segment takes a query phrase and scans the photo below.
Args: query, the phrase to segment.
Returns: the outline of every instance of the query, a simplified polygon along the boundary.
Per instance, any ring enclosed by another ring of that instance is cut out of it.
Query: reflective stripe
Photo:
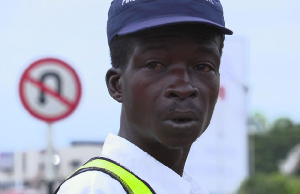
[[[101,171],[104,173],[106,173],[112,177],[120,182],[127,193],[132,194],[155,194],[154,190],[151,188],[149,184],[125,168],[113,161],[106,158],[100,157],[96,157],[98,158],[93,158],[84,165],[78,169],[77,169],[75,173],[68,178],[67,180],[83,172],[96,170]],[[60,189],[58,188],[56,192]]]

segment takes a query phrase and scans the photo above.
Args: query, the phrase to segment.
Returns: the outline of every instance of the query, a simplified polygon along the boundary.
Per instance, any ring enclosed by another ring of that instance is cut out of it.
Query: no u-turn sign
[[[78,75],[72,67],[66,63],[58,59],[50,58],[46,58],[37,61],[32,64],[26,69],[21,78],[19,88],[20,95],[22,103],[29,112],[29,113],[37,118],[45,121],[49,123],[65,118],[75,110],[81,98],[81,84]]]

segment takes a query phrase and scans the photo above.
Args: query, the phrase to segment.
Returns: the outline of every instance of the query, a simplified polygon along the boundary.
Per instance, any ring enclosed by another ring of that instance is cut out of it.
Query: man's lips
[[[165,120],[170,120],[178,122],[182,122],[197,121],[198,119],[198,117],[196,113],[192,111],[175,111],[173,112],[168,114],[164,120],[167,121]]]
[[[198,118],[196,113],[192,111],[182,112],[177,111],[175,112],[169,113],[165,119],[163,121],[165,124],[174,128],[189,128],[194,126],[197,124]]]

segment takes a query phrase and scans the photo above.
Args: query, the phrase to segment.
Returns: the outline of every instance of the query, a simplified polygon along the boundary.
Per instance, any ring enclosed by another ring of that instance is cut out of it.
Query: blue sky
[[[235,35],[244,37],[248,40],[249,46],[249,59],[248,63],[249,67],[249,108],[252,113],[258,111],[264,114],[271,120],[284,116],[292,118],[296,122],[300,121],[299,111],[297,107],[299,107],[300,103],[299,99],[300,95],[300,80],[298,73],[300,69],[298,56],[300,40],[299,36],[300,30],[300,23],[297,21],[300,15],[296,8],[299,8],[300,2],[293,0],[283,1],[277,0],[273,1],[269,0],[265,1],[243,1],[223,1],[224,3],[227,25],[234,29]]]
[[[110,2],[109,0],[88,0],[84,1],[76,0],[31,0],[23,1],[19,0],[11,1],[0,0],[0,138],[0,151],[38,149],[45,146],[45,138],[47,125],[29,115],[20,102],[18,91],[19,80],[24,69],[35,60],[44,57],[57,57],[71,64],[77,71],[81,79],[83,87],[83,95],[78,108],[71,116],[53,125],[55,142],[58,147],[66,146],[72,140],[103,140],[109,131],[117,132],[119,124],[119,113],[120,105],[111,99],[107,92],[104,79],[106,71],[110,66],[109,53],[106,38],[106,29],[107,12]],[[246,69],[248,75],[245,79],[249,88],[248,101],[249,114],[260,112],[271,121],[279,117],[289,117],[296,122],[300,122],[300,75],[299,51],[300,39],[300,14],[299,10],[300,2],[296,0],[250,0],[222,0],[225,13],[226,25],[234,31],[234,38],[240,38],[246,41],[247,58]]]

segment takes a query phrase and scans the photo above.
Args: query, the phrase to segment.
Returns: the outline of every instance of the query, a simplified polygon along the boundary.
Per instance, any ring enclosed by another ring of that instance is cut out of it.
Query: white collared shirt
[[[130,142],[125,139],[115,135],[109,134],[104,144],[101,156],[111,159],[125,167],[150,185],[157,194],[208,194],[207,190],[201,186],[191,177],[184,171],[183,178],[176,173]],[[88,171],[78,175],[65,182],[60,188],[58,194],[127,194],[119,182],[103,172],[95,171]]]

